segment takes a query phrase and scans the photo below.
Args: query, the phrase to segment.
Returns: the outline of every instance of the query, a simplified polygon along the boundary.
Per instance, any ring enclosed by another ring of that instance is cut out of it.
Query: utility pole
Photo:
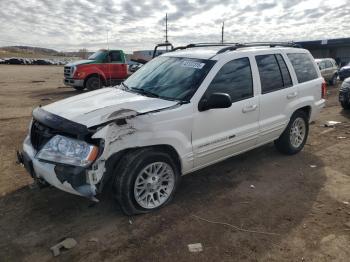
[[[168,43],[168,17],[166,12],[165,23],[165,43]],[[166,46],[166,50],[168,53],[168,46]]]
[[[168,21],[167,13],[166,12],[165,24],[166,28],[165,29],[165,43],[168,43],[168,23],[167,25]]]
[[[221,43],[224,43],[224,21],[222,24],[221,40]]]

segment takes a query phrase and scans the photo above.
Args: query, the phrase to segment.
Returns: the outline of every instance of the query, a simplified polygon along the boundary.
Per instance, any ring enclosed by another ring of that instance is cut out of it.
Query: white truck
[[[295,47],[292,43],[247,43],[243,44],[193,44],[175,49],[150,61],[119,86],[101,89],[75,96],[35,109],[22,152],[18,154],[19,160],[37,182],[50,184],[64,191],[96,200],[95,196],[102,191],[107,182],[112,184],[112,193],[126,214],[145,213],[164,206],[172,199],[182,176],[254,148],[273,142],[281,153],[292,155],[302,150],[308,135],[309,123],[315,120],[325,103],[326,85],[312,56],[307,50]]]

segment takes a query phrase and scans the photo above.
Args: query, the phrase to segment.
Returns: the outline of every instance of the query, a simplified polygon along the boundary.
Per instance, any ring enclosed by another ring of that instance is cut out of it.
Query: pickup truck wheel
[[[341,104],[343,108],[343,109],[347,110],[350,109],[350,102],[341,102]]]
[[[102,86],[102,82],[100,78],[96,76],[91,76],[93,77],[90,77],[86,80],[85,85],[86,88],[91,91],[93,90],[100,89]]]
[[[173,159],[166,153],[150,149],[140,149],[142,150],[133,151],[125,155],[120,161],[118,166],[115,171],[115,177],[113,185],[113,193],[121,208],[125,214],[129,215],[145,213],[161,208],[171,201],[174,196],[177,187],[180,181],[180,173]]]
[[[309,129],[308,118],[306,114],[302,111],[296,111],[292,116],[289,122],[287,127],[280,137],[275,141],[275,146],[280,152],[288,155],[292,155],[297,153],[302,150],[306,142],[308,134]]]

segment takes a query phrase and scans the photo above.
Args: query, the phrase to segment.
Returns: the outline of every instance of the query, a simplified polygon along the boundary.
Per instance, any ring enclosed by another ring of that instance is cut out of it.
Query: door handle
[[[248,105],[243,107],[242,112],[245,113],[253,111],[257,109],[257,105],[255,104],[251,105]]]
[[[297,92],[295,92],[287,94],[287,99],[291,99],[296,97],[298,94]]]

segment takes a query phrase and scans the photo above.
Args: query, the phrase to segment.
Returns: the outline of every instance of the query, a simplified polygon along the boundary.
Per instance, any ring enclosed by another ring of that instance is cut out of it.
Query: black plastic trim
[[[70,134],[79,137],[77,138],[84,137],[90,133],[87,127],[86,126],[72,121],[46,111],[40,107],[38,107],[33,110],[33,118],[38,121],[42,124],[53,129],[61,132]]]

